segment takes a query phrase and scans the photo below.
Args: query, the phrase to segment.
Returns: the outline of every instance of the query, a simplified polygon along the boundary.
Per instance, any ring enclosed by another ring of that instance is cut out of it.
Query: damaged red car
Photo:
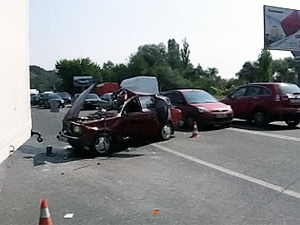
[[[154,94],[138,93],[125,89],[121,89],[114,93],[115,99],[115,107],[111,110],[105,110],[101,109],[90,115],[83,117],[78,117],[82,105],[88,93],[92,90],[94,85],[83,92],[74,103],[72,107],[65,116],[63,120],[63,126],[58,135],[59,140],[68,142],[75,150],[89,150],[97,156],[106,156],[116,151],[116,144],[124,139],[130,138],[151,137],[155,137],[164,140],[168,140],[174,133],[174,128],[179,126],[181,118],[181,112],[177,109],[171,109],[169,99],[166,97]]]

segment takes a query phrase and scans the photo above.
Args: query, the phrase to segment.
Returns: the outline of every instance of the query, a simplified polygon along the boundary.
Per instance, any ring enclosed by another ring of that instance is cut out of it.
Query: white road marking
[[[275,191],[295,198],[300,199],[300,193],[287,189],[278,185],[272,184],[262,180],[242,174],[243,173],[236,172],[222,167],[202,160],[186,154],[167,148],[155,143],[151,144],[151,145],[160,149],[166,151],[170,153],[186,159],[197,163],[201,165],[206,166],[213,169],[232,176],[245,180],[264,187]]]
[[[270,137],[274,138],[287,140],[300,142],[300,138],[287,136],[275,134],[273,134],[265,132],[256,131],[240,129],[236,128],[227,128],[227,130],[229,130],[245,133],[257,135],[263,136]]]

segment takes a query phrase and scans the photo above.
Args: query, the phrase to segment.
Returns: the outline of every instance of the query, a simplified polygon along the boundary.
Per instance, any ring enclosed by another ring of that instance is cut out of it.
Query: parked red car
[[[245,119],[250,122],[254,120],[255,124],[259,126],[267,125],[269,123],[273,121],[285,121],[288,126],[293,127],[297,126],[299,124],[300,114],[300,89],[296,84],[282,83],[254,83],[243,85],[239,87],[225,98],[222,102],[231,105],[236,118]]]
[[[220,102],[214,97],[206,91],[198,89],[182,89],[180,90],[171,90],[164,93],[170,100],[172,104],[181,110],[184,124],[189,127],[192,127],[194,121],[201,127],[208,125],[229,125],[233,118],[233,112],[230,106]]]
[[[174,132],[174,127],[178,125],[182,115],[178,116],[178,110],[175,110],[176,121],[174,122],[171,117],[172,113],[169,101],[166,97],[153,94],[136,93],[125,89],[121,89],[115,93],[116,99],[116,108],[113,110],[99,110],[95,113],[85,117],[78,117],[82,105],[89,92],[93,89],[93,85],[78,97],[69,111],[65,116],[63,120],[63,127],[58,136],[58,140],[66,141],[77,150],[83,150],[88,149],[97,155],[108,155],[115,151],[116,143],[121,141],[126,138],[157,137],[163,140],[168,140]]]

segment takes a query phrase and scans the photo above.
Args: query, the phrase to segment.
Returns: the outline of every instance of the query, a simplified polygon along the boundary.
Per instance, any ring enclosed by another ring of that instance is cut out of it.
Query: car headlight
[[[76,133],[81,133],[81,126],[73,125],[73,132]]]
[[[204,107],[198,107],[198,111],[201,113],[205,113],[210,111]]]
[[[64,100],[61,100],[61,103],[64,103]]]

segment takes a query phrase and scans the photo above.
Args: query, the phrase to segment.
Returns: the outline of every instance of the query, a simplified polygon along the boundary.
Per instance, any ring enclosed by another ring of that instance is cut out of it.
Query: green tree
[[[272,67],[272,57],[270,51],[266,49],[262,49],[261,53],[258,60],[258,77],[256,77],[256,81],[260,81],[267,82],[271,81],[273,72]]]
[[[132,75],[128,67],[124,64],[117,64],[112,70],[113,72],[113,76],[111,81],[114,82],[121,83],[122,80],[125,79],[132,77]]]
[[[179,69],[181,65],[180,55],[180,51],[179,44],[176,43],[175,39],[169,39],[168,41],[168,45],[167,60],[169,64],[171,69],[173,70],[175,69]]]
[[[162,92],[167,90],[179,88],[188,88],[193,86],[192,82],[188,80],[183,77],[179,70],[171,70],[166,66],[157,66],[155,69],[155,73],[159,83],[160,87],[160,91],[162,91]]]
[[[257,66],[257,63],[253,63],[248,61],[249,62],[245,62],[242,69],[237,73],[236,74],[239,80],[244,80],[249,82],[250,83],[254,82],[259,75],[259,70]]]
[[[136,53],[135,55],[131,55],[130,60],[129,58],[128,68],[132,76],[145,75],[148,73],[149,68],[149,64],[146,60],[142,54]]]
[[[292,83],[294,82],[296,77],[296,73],[294,67],[294,59],[290,57],[289,57],[282,59],[274,60],[272,66],[273,64],[273,69],[274,73],[273,77],[275,81],[280,82],[285,82]]]
[[[41,68],[37,66],[31,66],[29,67],[30,71],[30,88],[39,90],[42,92],[48,90],[60,90],[61,88],[61,83],[62,83],[61,79],[57,76],[55,71],[53,70],[48,71]]]
[[[61,60],[56,63],[57,75],[61,78],[63,83],[61,84],[64,86],[65,90],[71,93],[75,93],[75,88],[73,83],[74,79],[74,76],[92,76],[95,82],[101,82],[103,81],[100,68],[97,64],[92,62],[89,58],[82,58],[80,59],[69,60],[65,59]],[[79,89],[76,91],[80,91]]]
[[[164,44],[162,43],[161,43],[158,45],[153,44],[149,45],[144,45],[139,47],[138,50],[137,55],[138,55],[142,56],[144,60],[148,63],[148,67],[153,67],[156,65],[166,64],[167,60],[166,53],[166,48]]]
[[[166,49],[165,45],[161,43],[162,44],[156,45],[155,44],[149,45],[144,45],[139,47],[137,53],[131,55],[129,59],[127,74],[126,77],[122,76],[123,79],[128,78],[130,77],[142,75],[147,76],[157,76],[156,71],[156,67],[168,67]]]
[[[189,58],[190,52],[189,45],[186,40],[186,38],[184,38],[182,42],[183,44],[183,48],[181,50],[181,57],[183,65],[183,69],[186,69],[187,68],[190,61]]]
[[[103,65],[101,71],[102,81],[105,82],[109,82],[113,80],[114,74],[113,75],[113,71],[112,69],[116,66],[110,61],[106,62],[108,63],[103,63]]]

